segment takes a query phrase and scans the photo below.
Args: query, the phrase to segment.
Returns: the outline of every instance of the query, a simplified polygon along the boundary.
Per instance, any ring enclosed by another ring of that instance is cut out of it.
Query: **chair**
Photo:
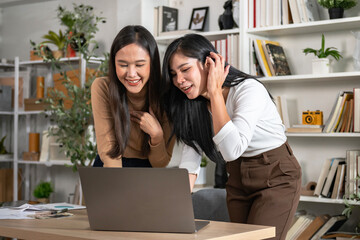
[[[226,199],[226,189],[215,188],[213,189],[202,189],[197,191],[192,194],[192,199],[195,219],[207,220],[220,221],[228,222],[230,221],[227,208]]]

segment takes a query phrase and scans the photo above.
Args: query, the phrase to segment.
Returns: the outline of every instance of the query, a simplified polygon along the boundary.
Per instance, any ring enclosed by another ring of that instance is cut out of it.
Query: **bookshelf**
[[[273,96],[282,96],[296,100],[298,112],[296,118],[301,124],[301,112],[308,110],[314,111],[319,110],[323,111],[325,124],[339,92],[344,91],[350,91],[354,88],[360,88],[360,72],[353,66],[352,57],[355,47],[355,39],[351,31],[360,31],[360,7],[358,4],[351,13],[344,18],[328,20],[326,9],[322,9],[322,20],[318,21],[284,25],[250,28],[246,28],[242,40],[245,46],[241,51],[242,55],[242,71],[250,72],[251,39],[265,39],[279,42],[285,51],[292,75],[286,76],[263,77],[259,79],[266,86]],[[312,181],[317,182],[322,165],[325,160],[337,157],[346,157],[346,150],[360,149],[360,133],[287,133],[288,140],[302,168],[303,186]],[[311,60],[313,56],[305,56],[302,50],[308,47],[319,49],[322,32],[326,38],[325,47],[336,47],[344,57],[337,63],[334,59],[331,63],[332,71],[328,74],[315,75],[311,73]],[[314,196],[301,196],[298,210],[305,209],[308,213],[321,214],[329,213],[330,215],[341,214],[344,207],[344,199],[332,199]],[[359,211],[355,211],[344,229],[351,231],[357,223],[356,219],[359,219]],[[244,1],[241,9],[248,9],[248,1]],[[247,16],[245,22],[249,21]]]

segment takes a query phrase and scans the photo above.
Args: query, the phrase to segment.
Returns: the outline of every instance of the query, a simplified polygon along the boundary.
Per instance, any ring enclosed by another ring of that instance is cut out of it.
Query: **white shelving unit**
[[[19,138],[20,133],[26,132],[26,136],[30,131],[32,122],[29,120],[33,117],[37,117],[45,112],[41,111],[24,111],[24,109],[19,107],[19,98],[15,97],[14,100],[14,107],[13,111],[0,111],[0,116],[11,116],[13,119],[12,140],[13,138],[12,144],[13,158],[2,160],[0,162],[10,162],[13,166],[13,181],[14,185],[13,194],[13,200],[18,200],[18,179],[19,165],[23,165],[25,172],[23,180],[25,188],[25,197],[30,197],[30,166],[40,166],[42,165],[47,167],[58,166],[63,166],[67,164],[71,164],[71,162],[67,160],[50,160],[45,162],[35,161],[28,161],[21,158],[21,152],[27,150],[23,146],[19,146],[20,141],[25,146],[28,140]],[[53,74],[50,63],[43,62],[42,60],[32,61],[20,61],[18,57],[15,57],[14,65],[0,65],[0,68],[7,67],[12,67],[14,71],[14,96],[19,96],[19,89],[20,69],[26,69],[29,75],[32,69],[40,67],[45,74],[45,88],[53,86],[52,76]],[[80,81],[83,86],[85,82],[85,77],[86,61],[81,57],[74,57],[70,58],[62,58],[59,60],[65,64],[76,65],[80,68]],[[31,78],[29,78],[29,82],[23,82],[23,98],[29,97],[30,85]],[[99,64],[102,58],[92,58],[88,63]],[[19,126],[19,118],[25,118],[25,126]],[[47,130],[48,125],[42,127]],[[49,173],[46,177],[50,179]]]
[[[326,42],[326,48],[335,44],[339,51],[348,45],[346,41],[351,41],[350,34],[336,34],[337,32],[346,33],[345,31],[360,30],[360,16],[346,18],[329,20],[324,20],[312,22],[250,29],[246,29],[244,36],[241,40],[245,42],[242,46],[245,46],[242,52],[243,65],[241,66],[243,71],[250,72],[250,53],[251,39],[266,39],[279,41],[285,50],[285,53],[290,52],[287,56],[288,60],[294,62],[290,65],[293,75],[287,76],[264,77],[260,79],[270,91],[273,96],[283,96],[296,99],[298,104],[299,123],[301,123],[301,112],[305,110],[322,110],[324,113],[324,123],[325,123],[332,108],[337,95],[342,90],[346,90],[350,91],[355,87],[360,87],[360,72],[355,70],[348,66],[336,72],[322,75],[314,75],[309,71],[308,62],[308,58],[302,53],[302,49],[306,47],[311,47],[320,48],[320,42],[319,35],[323,33],[327,35]],[[346,157],[346,150],[355,149],[360,149],[360,133],[287,133],[288,140],[292,148],[302,167],[303,175],[303,185],[310,181],[317,181],[322,166],[322,162],[329,157]],[[342,199],[332,199],[319,197],[301,196],[300,200],[302,203],[325,204],[323,203],[341,205],[345,203]],[[351,63],[350,58],[352,53],[348,51],[348,55],[344,55],[344,61]],[[242,9],[247,9],[247,1],[243,1]],[[246,11],[242,11],[242,15],[247,15]]]

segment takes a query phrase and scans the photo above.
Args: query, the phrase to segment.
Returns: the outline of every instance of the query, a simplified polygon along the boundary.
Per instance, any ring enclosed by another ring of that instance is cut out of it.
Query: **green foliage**
[[[35,188],[33,193],[34,197],[39,198],[49,198],[50,195],[53,191],[53,189],[50,182],[40,182]]]
[[[349,9],[357,5],[357,0],[318,0],[319,5],[320,5],[324,7],[329,9],[330,8],[338,8]]]
[[[47,39],[47,40],[40,43],[43,44],[47,43],[52,44],[58,47],[58,50],[63,51],[65,48],[67,42],[67,38],[66,37],[62,32],[60,29],[58,34],[50,30],[49,29],[48,34],[43,35],[42,38]]]
[[[43,61],[50,63],[53,70],[60,73],[66,90],[66,94],[55,89],[48,91],[48,96],[42,100],[47,104],[46,115],[50,117],[51,126],[48,130],[49,136],[54,136],[62,147],[60,148],[71,161],[73,170],[76,171],[79,166],[90,166],[97,153],[97,144],[90,138],[95,134],[92,127],[93,123],[91,100],[91,85],[95,77],[107,75],[107,63],[109,58],[109,54],[105,54],[105,61],[100,59],[99,67],[94,74],[88,75],[86,83],[82,86],[77,86],[67,75],[67,71],[73,67],[71,64],[54,58],[51,52],[41,50],[45,47],[41,44],[37,44],[31,41],[32,46],[36,49],[36,54],[42,54]],[[78,46],[77,50],[81,56],[79,66],[81,66],[81,62],[85,61],[88,67],[91,58],[96,57],[94,52],[98,45],[97,41],[93,38],[98,30],[97,25],[100,21],[105,22],[105,18],[96,16],[91,6],[73,4],[74,9],[71,11],[59,6],[57,10],[59,19],[62,25],[67,27],[65,34],[66,42],[65,47],[75,42]],[[81,42],[80,36],[86,37],[86,42]],[[71,108],[67,107],[69,102],[71,102]],[[75,77],[81,79],[80,75]]]
[[[344,198],[345,208],[342,213],[344,215],[348,218],[350,217],[356,207],[359,208],[360,208],[360,192],[356,193],[358,194],[351,194],[349,197],[349,199]],[[360,220],[358,220],[355,231],[360,235]],[[360,175],[359,175],[355,178],[355,182],[360,181]]]
[[[203,154],[201,161],[200,167],[206,167],[208,163],[208,160],[206,156],[204,155]]]
[[[69,42],[78,47],[78,51],[86,55],[88,50],[91,43],[94,44],[94,49],[98,48],[97,42],[93,40],[95,36],[95,33],[99,30],[97,26],[99,22],[105,23],[106,21],[104,17],[100,17],[95,15],[94,10],[92,6],[80,4],[80,5],[73,3],[73,10],[71,11],[59,6],[57,10],[57,17],[59,18],[61,25],[67,27],[66,31],[68,38]]]
[[[305,55],[312,53],[317,57],[320,58],[326,58],[329,56],[331,56],[337,60],[338,60],[343,57],[342,56],[338,50],[334,47],[330,47],[325,49],[325,38],[323,33],[322,36],[321,48],[317,50],[316,50],[312,48],[307,48],[302,51],[306,54]]]
[[[6,136],[4,136],[0,141],[0,154],[7,154],[8,153],[4,145],[4,143]]]

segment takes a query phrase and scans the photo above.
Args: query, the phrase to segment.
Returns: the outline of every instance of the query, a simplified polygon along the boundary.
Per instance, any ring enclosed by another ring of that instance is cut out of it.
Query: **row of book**
[[[331,216],[327,214],[316,216],[308,214],[303,212],[296,215],[292,225],[287,233],[286,240],[318,240],[328,238],[334,239],[336,236],[340,236],[340,232],[335,232],[346,222],[347,218],[343,215],[339,215]],[[345,234],[350,238],[354,235],[350,233]]]
[[[284,50],[280,43],[276,41],[265,40],[257,39],[252,39],[252,58],[250,58],[250,67],[251,65],[250,74],[257,76],[264,76],[268,77],[275,76],[291,75],[291,73]]]
[[[215,40],[211,42],[219,54],[220,53],[225,59],[225,61],[229,63],[230,65],[236,67],[234,68],[239,68],[240,64],[239,59],[239,35],[237,34],[228,34],[226,38],[226,39]]]
[[[327,121],[326,122],[324,127],[323,132],[327,133],[338,132],[360,132],[360,88],[354,88],[353,91],[343,91],[339,92]]]
[[[305,22],[316,21],[320,20],[320,16],[319,7],[317,0],[248,0],[248,18],[249,28],[254,28],[275,26],[284,25],[292,23],[298,23]]]
[[[355,194],[359,194],[360,180],[356,177],[360,175],[360,150],[346,150],[346,158],[338,158],[326,159],[323,164],[321,169],[317,183],[314,191],[314,195],[323,197],[327,198],[338,199],[348,198]]]

